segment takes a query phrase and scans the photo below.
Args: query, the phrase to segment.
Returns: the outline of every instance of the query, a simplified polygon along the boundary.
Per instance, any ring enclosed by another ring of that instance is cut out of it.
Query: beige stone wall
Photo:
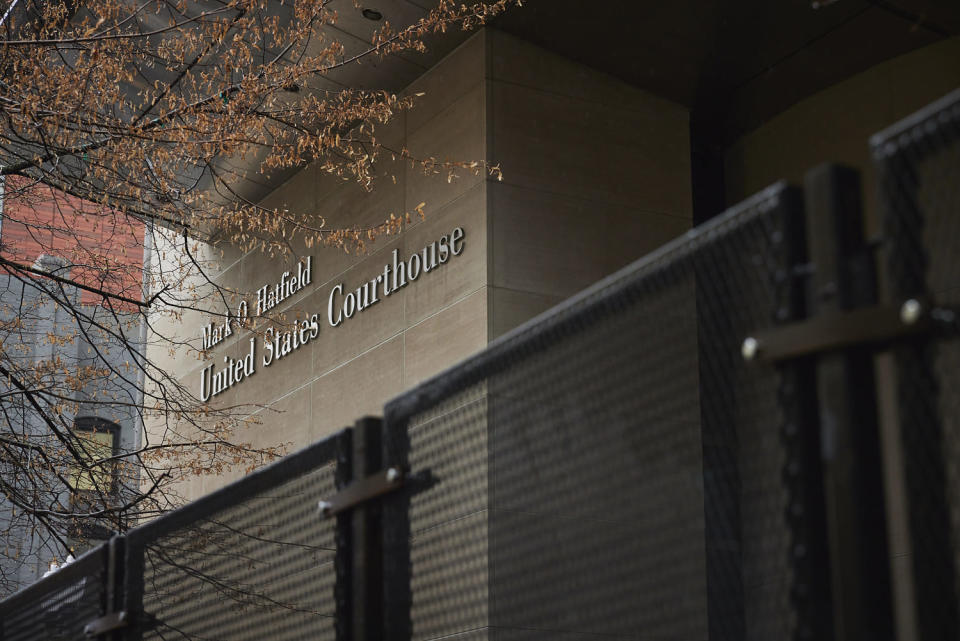
[[[868,138],[960,86],[960,38],[952,38],[888,61],[803,100],[738,141],[727,152],[725,162],[727,201],[731,205],[782,178],[801,185],[805,171],[823,162],[837,162],[853,166],[862,172],[865,190],[867,215],[871,233],[877,229],[876,206],[876,182],[868,147]]]
[[[490,31],[488,42],[488,156],[503,166],[504,180],[489,184],[490,262],[490,334],[494,338],[689,229],[692,225],[688,109],[638,90],[609,76],[567,60],[498,31]]]
[[[324,322],[319,338],[287,362],[281,361],[257,387],[260,401],[296,414],[269,418],[282,424],[282,436],[300,446],[338,430],[364,414],[381,414],[383,402],[485,345],[485,264],[486,258],[485,183],[473,176],[462,176],[451,184],[439,177],[428,177],[403,163],[386,161],[373,191],[365,192],[354,183],[343,183],[308,168],[269,196],[265,205],[312,208],[332,226],[377,224],[390,214],[411,211],[419,202],[426,202],[427,220],[418,221],[399,237],[379,239],[365,256],[354,256],[331,249],[314,250],[315,286],[298,303],[303,312],[326,311],[331,287],[342,282],[346,291],[380,274],[395,248],[406,257],[459,226],[465,230],[464,253],[335,328]],[[473,39],[458,49],[408,89],[412,92],[426,92],[415,111],[400,116],[378,135],[389,145],[407,146],[414,155],[470,159],[483,157],[483,77],[474,71],[483,63],[483,39]],[[244,261],[244,287],[254,288],[264,274],[277,272],[268,256],[250,255]]]
[[[257,374],[214,398],[215,404],[256,404],[253,414],[260,422],[240,436],[259,446],[287,442],[296,449],[345,427],[364,414],[381,414],[384,402],[483,348],[488,341],[688,229],[691,219],[687,110],[498,32],[489,30],[474,36],[410,86],[408,93],[424,93],[415,108],[376,132],[380,140],[398,149],[404,145],[416,156],[466,160],[487,158],[502,165],[504,181],[463,173],[451,183],[387,158],[378,168],[379,179],[372,193],[307,167],[265,198],[264,206],[314,212],[330,226],[376,224],[425,202],[426,220],[413,223],[402,235],[380,239],[360,257],[331,249],[294,246],[294,256],[284,259],[253,251],[242,255],[228,248],[217,263],[220,248],[198,250],[216,263],[215,281],[241,292],[253,309],[257,287],[274,283],[308,254],[313,260],[313,284],[282,303],[286,323],[319,314],[320,334],[303,347],[267,367],[262,366],[263,344],[256,341]],[[341,282],[346,292],[381,274],[396,248],[405,257],[459,226],[465,230],[465,245],[462,254],[335,328],[325,322],[330,290]],[[195,355],[204,319],[195,313],[164,328],[191,341],[164,358],[190,388],[199,390],[201,370],[210,363],[222,366],[224,355],[239,359],[249,351],[249,335],[236,332],[201,362]],[[235,474],[198,480],[188,493],[197,497],[235,478]]]
[[[256,342],[256,374],[212,399],[218,405],[253,404],[252,415],[259,421],[238,437],[259,446],[288,442],[293,450],[337,431],[364,414],[381,414],[384,402],[483,347],[487,341],[486,244],[486,181],[467,174],[448,184],[443,177],[427,177],[415,169],[387,158],[377,169],[380,178],[371,192],[307,167],[265,198],[264,206],[315,212],[329,227],[377,225],[392,213],[400,215],[425,201],[426,220],[415,220],[404,234],[378,239],[363,256],[328,248],[308,248],[295,243],[293,257],[279,258],[254,251],[241,255],[228,251],[214,268],[216,282],[244,293],[252,312],[258,287],[277,282],[284,270],[296,271],[296,263],[312,255],[312,283],[270,312],[282,312],[286,323],[319,314],[319,336],[289,355],[265,367],[262,339]],[[425,92],[414,111],[399,116],[377,132],[378,138],[396,149],[406,145],[415,156],[463,159],[483,159],[485,135],[484,36],[466,42],[410,87],[409,92]],[[330,290],[341,283],[345,293],[382,273],[396,249],[405,258],[459,226],[466,232],[462,253],[349,319],[334,328],[326,321]],[[153,353],[181,375],[185,384],[199,392],[201,370],[208,364],[222,365],[224,356],[241,357],[249,351],[249,333],[238,332],[213,349],[210,358],[200,362],[195,352],[205,320],[200,314],[189,314],[180,321],[162,321],[157,328],[190,341],[168,355],[158,343]],[[237,473],[199,479],[185,490],[191,498],[206,493],[237,477]],[[209,258],[217,257],[219,248],[200,247]],[[165,246],[170,258],[177,249]]]

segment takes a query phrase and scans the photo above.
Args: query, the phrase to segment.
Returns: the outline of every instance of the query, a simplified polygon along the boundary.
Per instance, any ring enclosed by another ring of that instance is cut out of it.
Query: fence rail
[[[829,166],[810,171],[802,188],[776,184],[494,342],[486,350],[388,403],[382,421],[370,418],[183,508],[131,531],[0,604],[0,640],[78,639],[107,634],[116,639],[519,640],[557,638],[764,640],[915,638],[930,641],[957,637],[960,552],[960,344],[957,340],[960,277],[960,91],[872,140],[886,227],[878,243],[863,240],[859,180],[853,170]]]

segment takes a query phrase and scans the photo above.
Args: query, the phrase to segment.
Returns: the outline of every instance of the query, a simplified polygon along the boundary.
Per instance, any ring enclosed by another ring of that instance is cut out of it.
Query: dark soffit
[[[610,0],[588,3],[581,0],[526,0],[522,8],[514,9],[497,19],[494,26],[553,52],[612,75],[632,85],[690,107],[695,120],[708,127],[721,143],[728,143],[801,99],[885,60],[960,33],[960,0],[821,0],[818,5],[810,0],[673,0],[669,2],[639,2],[635,0]]]

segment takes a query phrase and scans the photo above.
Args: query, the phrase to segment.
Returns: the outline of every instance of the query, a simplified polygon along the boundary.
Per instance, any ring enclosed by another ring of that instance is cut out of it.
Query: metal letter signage
[[[263,354],[258,364],[268,367],[299,349],[319,336],[323,316],[331,327],[337,327],[401,289],[441,267],[463,253],[465,232],[462,227],[456,227],[450,234],[444,235],[407,257],[401,256],[399,250],[394,249],[390,260],[377,275],[355,287],[347,288],[342,281],[330,287],[325,312],[314,313],[286,330],[268,327],[263,334]],[[201,371],[200,400],[205,402],[256,373],[256,338],[249,338],[249,352],[237,360],[226,355],[218,371],[212,362]],[[312,283],[312,257],[298,263],[296,272],[284,271],[276,282],[269,283],[256,290],[255,319],[260,317]],[[201,343],[203,351],[212,349],[234,333],[234,323],[237,329],[245,327],[250,316],[248,302],[242,299],[235,315],[228,315],[222,324],[210,323],[202,328]]]

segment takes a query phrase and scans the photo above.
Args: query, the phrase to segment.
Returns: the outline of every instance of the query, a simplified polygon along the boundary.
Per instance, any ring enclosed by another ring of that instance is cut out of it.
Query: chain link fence
[[[898,378],[899,434],[903,450],[902,462],[906,484],[912,582],[918,631],[920,639],[944,639],[960,637],[958,570],[960,566],[960,382],[960,341],[921,339],[895,348]],[[887,263],[893,300],[915,300],[938,316],[942,328],[955,332],[957,325],[954,310],[960,309],[960,149],[960,90],[871,139],[873,154],[880,178],[880,196],[889,248]]]
[[[58,571],[55,577],[45,579],[22,590],[0,603],[0,633],[4,641],[65,641],[85,639],[84,626],[101,615],[106,596],[107,571],[106,546],[99,546]]]
[[[192,639],[241,641],[268,638],[280,641],[300,639],[335,640],[337,617],[337,528],[335,519],[322,519],[316,510],[319,501],[337,491],[337,462],[345,447],[342,436],[317,444],[163,518],[130,532],[126,537],[127,611],[138,614],[130,620],[130,633],[143,640]]]
[[[791,534],[785,516],[791,496],[782,478],[787,452],[786,428],[791,421],[778,401],[791,390],[775,368],[747,365],[740,356],[740,343],[751,330],[791,319],[793,295],[786,242],[800,207],[798,194],[776,185],[683,240],[658,251],[491,345],[486,351],[389,404],[385,410],[388,433],[409,433],[409,469],[429,469],[436,485],[410,498],[411,628],[415,641],[467,634],[472,638],[516,639],[594,635],[622,638],[789,639],[798,622],[792,600]]]

